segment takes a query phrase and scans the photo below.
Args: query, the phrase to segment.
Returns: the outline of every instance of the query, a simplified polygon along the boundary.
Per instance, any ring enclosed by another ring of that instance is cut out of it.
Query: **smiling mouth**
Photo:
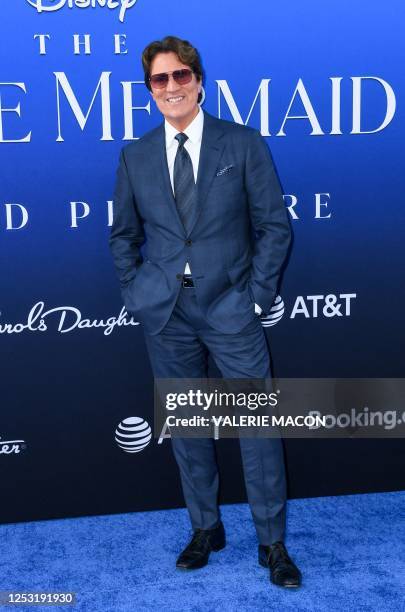
[[[170,104],[175,105],[173,104],[177,104],[180,102],[184,99],[184,96],[176,96],[178,97],[173,97],[167,98],[166,102],[167,101]]]

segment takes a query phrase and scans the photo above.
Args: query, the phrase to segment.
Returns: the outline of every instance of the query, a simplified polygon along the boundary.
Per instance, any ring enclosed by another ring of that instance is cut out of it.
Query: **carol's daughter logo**
[[[45,303],[42,301],[36,303],[29,312],[26,321],[22,323],[11,323],[0,321],[0,334],[17,334],[28,331],[31,332],[44,332],[48,330],[48,324],[52,323],[59,333],[67,333],[77,329],[92,328],[102,328],[104,336],[110,335],[116,327],[129,326],[137,326],[140,322],[134,321],[133,316],[129,317],[124,306],[121,310],[118,317],[114,316],[104,319],[94,319],[84,318],[80,310],[72,306],[59,306],[45,311]]]
[[[66,6],[71,9],[74,7],[81,8],[86,8],[90,7],[95,8],[98,6],[113,9],[120,8],[119,13],[119,21],[123,22],[125,18],[125,12],[136,4],[137,0],[26,0],[30,5],[37,9],[38,13],[45,12],[52,12],[60,10]]]
[[[21,451],[21,449],[24,449],[26,445],[24,440],[2,440],[0,436],[0,454],[19,454]]]

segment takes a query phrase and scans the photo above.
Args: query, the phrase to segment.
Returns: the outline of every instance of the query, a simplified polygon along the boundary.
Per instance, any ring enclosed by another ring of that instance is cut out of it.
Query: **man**
[[[114,200],[114,218],[110,242],[126,308],[142,325],[155,378],[203,378],[207,376],[207,355],[211,354],[224,378],[270,378],[269,357],[263,329],[258,314],[269,312],[276,293],[279,274],[290,242],[290,231],[281,189],[267,145],[257,130],[212,117],[201,109],[202,69],[198,51],[188,42],[171,36],[146,46],[142,58],[146,84],[165,120],[160,126],[121,150]],[[247,493],[259,542],[259,564],[270,568],[270,578],[276,585],[296,588],[301,582],[301,574],[290,558],[284,545],[286,498],[285,471],[281,440],[277,438],[239,438]],[[225,547],[225,535],[218,508],[218,473],[213,439],[173,438],[172,447],[179,467],[184,495],[194,532],[193,538],[177,559],[177,568],[195,569],[206,565],[211,552]]]

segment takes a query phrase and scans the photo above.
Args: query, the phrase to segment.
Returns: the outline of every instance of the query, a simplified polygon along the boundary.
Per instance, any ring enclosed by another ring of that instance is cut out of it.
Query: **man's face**
[[[159,110],[163,114],[167,121],[180,131],[185,129],[198,113],[198,95],[201,90],[201,82],[197,81],[195,74],[193,72],[191,81],[185,85],[180,85],[176,83],[171,74],[166,88],[159,89],[152,87],[152,95],[156,103]],[[174,52],[158,53],[151,63],[150,75],[162,73],[167,73],[176,70],[189,68],[190,67],[182,63]]]

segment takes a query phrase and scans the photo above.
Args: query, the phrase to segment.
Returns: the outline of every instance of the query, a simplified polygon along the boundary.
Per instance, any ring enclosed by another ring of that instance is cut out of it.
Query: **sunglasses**
[[[180,69],[171,72],[155,74],[150,76],[149,79],[151,86],[157,89],[165,88],[168,84],[169,80],[169,75],[171,75],[176,83],[177,84],[182,86],[188,84],[192,80],[192,76],[193,72],[191,69]]]

